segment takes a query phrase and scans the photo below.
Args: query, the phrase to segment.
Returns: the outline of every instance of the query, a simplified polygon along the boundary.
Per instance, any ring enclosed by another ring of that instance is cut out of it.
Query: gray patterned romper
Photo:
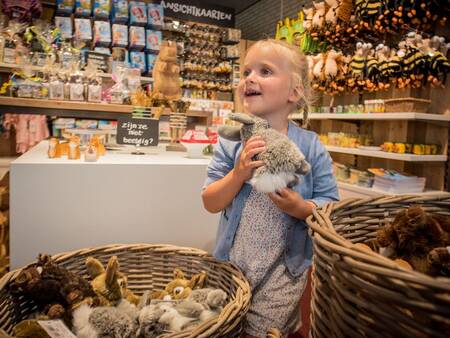
[[[241,220],[230,253],[230,260],[240,267],[249,281],[252,289],[252,303],[246,318],[245,332],[250,335],[258,337],[265,337],[269,328],[278,328],[284,336],[298,329],[301,324],[300,315],[299,300],[306,284],[307,272],[295,278],[288,271],[284,262],[284,256],[287,228],[283,221],[283,213],[270,199],[265,193],[260,193],[253,189],[247,200],[242,213]]]

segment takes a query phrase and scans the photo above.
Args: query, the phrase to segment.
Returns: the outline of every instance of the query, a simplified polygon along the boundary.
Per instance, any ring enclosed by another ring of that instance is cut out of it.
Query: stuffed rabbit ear
[[[218,132],[219,136],[225,139],[232,141],[241,141],[241,128],[236,126],[220,126]]]
[[[104,268],[101,262],[98,260],[92,257],[88,257],[85,262],[87,271],[89,275],[92,279],[96,278],[96,277],[105,272]]]
[[[254,119],[250,116],[246,114],[240,113],[232,113],[227,116],[232,120],[242,123],[246,125],[251,125],[255,123]]]
[[[107,285],[111,285],[116,278],[117,280],[117,273],[119,269],[118,261],[117,256],[112,256],[109,261],[106,270],[106,274],[105,281]]]

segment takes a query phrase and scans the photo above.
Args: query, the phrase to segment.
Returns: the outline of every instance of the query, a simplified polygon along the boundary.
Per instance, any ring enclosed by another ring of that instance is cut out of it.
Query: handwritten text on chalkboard
[[[128,117],[119,119],[118,126],[117,143],[121,144],[125,144],[145,146],[154,146],[158,144],[158,136],[159,132],[158,127],[158,121],[153,119],[144,119],[132,118]]]

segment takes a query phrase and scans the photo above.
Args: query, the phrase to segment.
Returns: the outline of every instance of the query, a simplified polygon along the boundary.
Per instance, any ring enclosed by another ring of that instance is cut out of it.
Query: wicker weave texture
[[[450,337],[450,278],[435,278],[413,271],[404,270],[391,260],[378,254],[355,247],[353,243],[369,243],[375,238],[377,229],[384,226],[387,220],[392,220],[399,211],[412,205],[419,205],[429,212],[450,216],[450,198],[448,194],[425,197],[409,196],[383,197],[363,199],[352,199],[329,205],[313,214],[307,221],[311,228],[313,236],[314,257],[312,274],[311,337]]]
[[[53,256],[57,263],[73,272],[88,278],[85,263],[86,258],[90,256],[97,258],[105,265],[110,257],[116,255],[119,261],[121,271],[128,275],[129,287],[134,293],[141,294],[146,290],[161,290],[172,279],[174,268],[181,268],[187,277],[205,270],[208,276],[208,286],[223,289],[229,297],[228,303],[220,315],[203,323],[193,331],[166,335],[165,337],[177,338],[188,337],[238,337],[241,331],[242,321],[248,310],[251,296],[250,286],[239,269],[227,262],[220,262],[202,250],[166,245],[134,244],[117,244],[95,248],[78,250]],[[9,334],[13,326],[31,314],[35,308],[33,303],[23,298],[19,298],[9,292],[9,286],[18,275],[21,269],[6,274],[0,281],[0,328]]]

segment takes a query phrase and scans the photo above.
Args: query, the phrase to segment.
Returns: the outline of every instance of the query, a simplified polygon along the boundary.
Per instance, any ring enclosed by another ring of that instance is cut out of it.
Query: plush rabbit
[[[299,180],[298,175],[304,175],[310,171],[310,164],[306,161],[304,155],[293,142],[289,140],[287,136],[269,127],[268,122],[261,118],[240,113],[233,113],[229,115],[229,119],[243,123],[242,127],[232,126],[224,126],[219,129],[219,135],[224,138],[229,140],[246,142],[251,136],[261,136],[266,144],[266,150],[255,156],[257,160],[265,161],[265,165],[256,169],[251,180],[252,186],[258,191],[267,193],[276,191],[283,188],[295,186]]]

